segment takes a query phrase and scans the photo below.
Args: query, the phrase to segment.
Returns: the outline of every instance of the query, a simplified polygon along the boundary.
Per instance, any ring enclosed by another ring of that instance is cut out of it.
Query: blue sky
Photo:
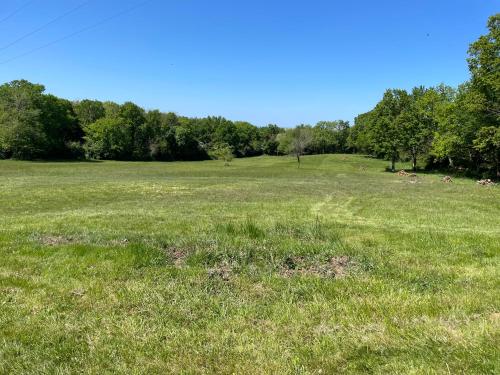
[[[48,92],[70,99],[88,98],[121,102],[130,100],[148,109],[156,108],[189,116],[221,115],[233,120],[246,120],[258,125],[273,123],[283,126],[337,119],[351,120],[358,114],[371,109],[387,88],[410,88],[416,85],[459,84],[468,78],[466,52],[469,44],[486,32],[486,18],[500,10],[500,1],[492,0],[306,1],[152,0],[133,10],[91,29],[20,58],[15,57],[64,37],[139,4],[142,0],[3,0],[0,4],[0,83],[22,78],[45,85]],[[4,46],[82,4],[79,9],[9,47]],[[19,12],[2,22],[4,18],[27,3]]]

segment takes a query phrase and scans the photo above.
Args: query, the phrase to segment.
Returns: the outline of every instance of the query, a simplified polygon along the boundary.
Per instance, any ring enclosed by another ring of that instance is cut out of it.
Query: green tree
[[[234,123],[236,134],[237,143],[236,145],[235,152],[238,156],[242,157],[249,156],[253,156],[261,153],[261,149],[262,145],[260,134],[257,128],[253,125],[247,122],[239,121]]]
[[[42,156],[46,153],[47,140],[43,124],[41,120],[41,109],[42,95],[44,91],[44,86],[30,83],[24,80],[20,80],[5,84],[0,87],[0,148],[1,154],[5,157],[12,157],[22,159],[31,159]]]
[[[40,121],[42,122],[46,140],[44,157],[57,158],[65,158],[73,156],[70,148],[70,144],[75,145],[83,140],[83,133],[74,110],[73,105],[70,101],[51,95],[43,95],[41,99],[40,112]]]
[[[279,143],[277,139],[278,134],[282,133],[283,129],[274,124],[270,124],[265,127],[259,128],[260,136],[262,141],[261,148],[263,152],[268,155],[275,155],[278,153],[278,149]]]
[[[85,149],[88,157],[98,159],[107,159],[126,160],[130,158],[130,153],[133,143],[130,128],[130,124],[119,118],[110,118],[106,117],[96,121],[95,123],[88,125],[85,129],[85,141],[86,139]]]
[[[408,108],[410,101],[408,93],[405,90],[395,89],[393,90],[387,90],[384,95],[382,100],[377,104],[374,110],[373,121],[370,125],[370,137],[373,148],[376,153],[385,157],[391,161],[391,171],[395,171],[395,163],[399,158],[401,149],[404,143],[403,133],[401,125],[397,120],[403,111]]]
[[[175,160],[177,156],[177,147],[175,135],[175,127],[179,124],[177,116],[173,113],[163,114],[156,110],[152,111],[146,113],[143,133],[147,135],[148,142],[151,158],[155,160]]]
[[[118,118],[120,115],[121,106],[118,104],[114,102],[110,101],[106,101],[102,103],[102,104],[104,108],[105,117],[110,118]]]
[[[482,111],[486,118],[486,123],[494,124],[499,127],[500,119],[500,12],[489,18],[487,25],[489,33],[480,37],[476,42],[472,43],[468,51],[469,55],[468,62],[472,78],[472,84],[484,98]]]
[[[431,151],[431,154],[435,156],[439,159],[447,159],[450,167],[467,166],[479,168],[480,154],[473,146],[473,142],[479,130],[484,124],[484,119],[481,115],[481,109],[484,105],[484,98],[469,81],[459,86],[458,90],[439,104],[436,110],[437,130],[434,135]]]
[[[411,157],[413,170],[416,171],[417,167],[417,159],[420,154],[428,154],[431,147],[434,134],[437,129],[436,110],[443,97],[434,89],[426,89],[423,87],[417,87],[412,90],[412,94],[410,95],[408,104],[396,119],[397,125],[401,129],[402,135],[402,149]]]
[[[306,125],[300,125],[292,129],[289,129],[284,133],[279,134],[278,138],[279,144],[279,149],[281,153],[285,153],[293,155],[296,157],[299,167],[301,162],[301,157],[306,151],[308,147],[311,143],[313,139],[313,135],[311,127]]]
[[[319,121],[312,129],[313,139],[310,145],[310,149],[315,153],[340,153],[348,151],[349,122],[341,120],[335,121]]]
[[[119,118],[123,120],[127,125],[126,128],[130,132],[129,137],[131,140],[131,147],[128,159],[137,160],[142,160],[149,159],[150,153],[149,142],[150,138],[145,125],[146,118],[144,109],[131,102],[126,102],[120,107],[119,114]]]
[[[222,160],[224,161],[224,166],[228,166],[231,161],[233,160],[234,156],[232,147],[229,144],[225,143],[216,143],[216,144],[212,146],[209,152],[209,154],[213,159]]]
[[[483,127],[479,130],[477,137],[474,141],[474,148],[479,151],[485,160],[493,165],[495,169],[497,177],[500,177],[500,128],[493,126]]]
[[[73,106],[79,122],[82,128],[87,126],[91,124],[104,117],[106,114],[105,108],[102,102],[93,100],[89,100],[85,99],[85,100],[74,102]]]
[[[361,152],[369,154],[373,154],[374,152],[372,139],[371,138],[370,129],[374,122],[375,116],[375,111],[371,111],[363,114],[358,115],[355,119],[354,124],[350,129],[348,138],[347,143],[349,148],[355,152]]]

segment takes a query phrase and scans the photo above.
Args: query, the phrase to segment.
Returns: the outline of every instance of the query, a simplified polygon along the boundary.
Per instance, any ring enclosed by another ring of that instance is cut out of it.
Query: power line
[[[25,34],[8,44],[2,47],[0,47],[0,51],[4,50],[19,42],[36,33],[44,29],[58,21],[71,14],[77,11],[92,1],[93,0],[88,0],[86,1],[85,1],[79,5],[60,15],[39,27]]]
[[[0,65],[3,65],[41,50],[80,34],[100,26],[114,19],[131,12],[141,7],[152,0],[146,0],[139,3],[120,12],[116,13],[93,24],[78,30],[65,36],[50,42],[44,45],[37,47],[19,55],[13,57],[7,60],[0,62]]]
[[[32,0],[25,3],[16,9],[8,15],[2,19],[1,18],[0,23],[2,23],[8,20],[17,14],[25,8],[36,1],[37,0]]]

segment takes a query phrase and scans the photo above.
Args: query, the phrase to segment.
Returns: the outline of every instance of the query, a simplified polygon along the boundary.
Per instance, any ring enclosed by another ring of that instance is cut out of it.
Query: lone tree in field
[[[210,149],[209,154],[212,158],[219,160],[223,160],[225,166],[228,166],[231,161],[232,161],[234,157],[233,150],[227,143],[220,143],[216,144]]]
[[[313,139],[313,134],[311,128],[303,125],[301,125],[293,129],[289,129],[284,133],[279,134],[278,140],[279,142],[279,150],[283,153],[287,153],[295,156],[300,167],[301,158],[307,148],[311,143]]]

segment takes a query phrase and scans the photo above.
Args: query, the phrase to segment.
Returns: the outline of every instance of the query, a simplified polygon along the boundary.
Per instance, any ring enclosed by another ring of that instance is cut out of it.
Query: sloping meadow
[[[45,163],[0,161],[0,373],[357,373],[494,373],[498,371],[500,214],[500,189],[496,186],[478,186],[473,181],[457,178],[445,185],[439,175],[400,176],[385,172],[385,163],[360,156],[324,155],[305,157],[299,169],[292,158],[264,157],[235,160],[228,166],[216,161],[185,163]]]

